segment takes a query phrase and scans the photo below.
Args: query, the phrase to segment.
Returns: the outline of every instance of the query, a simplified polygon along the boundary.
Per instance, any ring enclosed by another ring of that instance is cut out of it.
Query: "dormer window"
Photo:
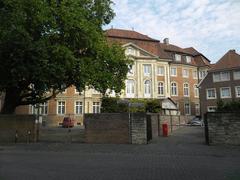
[[[186,63],[191,63],[191,57],[190,56],[186,56]]]
[[[177,54],[175,54],[175,60],[179,62],[181,61],[181,55]]]
[[[127,50],[127,55],[135,55],[135,51],[132,47],[128,47]]]

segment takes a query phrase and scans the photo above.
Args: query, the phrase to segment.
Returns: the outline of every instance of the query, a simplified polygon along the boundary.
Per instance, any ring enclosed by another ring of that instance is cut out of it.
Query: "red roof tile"
[[[193,60],[191,64],[194,65],[200,66],[209,65],[209,60],[195,49],[193,47],[187,48],[184,49],[175,45],[171,44],[160,43],[160,41],[149,37],[146,35],[144,35],[135,31],[126,30],[118,29],[110,29],[105,31],[106,36],[109,43],[118,43],[122,45],[129,43],[132,43],[152,54],[157,56],[162,59],[173,59],[173,54],[174,52],[183,54],[193,56]],[[195,58],[194,56],[201,56]]]
[[[106,30],[105,32],[108,37],[116,37],[130,39],[135,39],[139,40],[150,41],[158,42],[160,41],[149,37],[146,35],[144,35],[135,31],[128,30],[118,29],[108,29],[110,30]]]
[[[184,48],[185,51],[195,56],[196,55],[200,54],[195,48],[191,47],[187,48]]]
[[[211,71],[215,71],[229,69],[240,68],[240,55],[235,52],[235,50],[230,50],[211,68]]]

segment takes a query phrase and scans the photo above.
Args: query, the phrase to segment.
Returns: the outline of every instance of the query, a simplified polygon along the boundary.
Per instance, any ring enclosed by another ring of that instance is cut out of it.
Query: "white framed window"
[[[126,83],[126,96],[129,98],[133,98],[135,96],[135,92],[134,87],[135,89],[134,84],[134,80],[127,80]]]
[[[220,77],[220,73],[213,73],[213,82],[219,82],[221,80]]]
[[[181,55],[177,54],[175,54],[175,60],[179,62],[181,61]]]
[[[220,73],[221,81],[229,81],[230,79],[230,73],[228,72],[222,72]]]
[[[202,79],[206,76],[207,72],[206,74],[206,71],[199,71],[199,78]]]
[[[66,110],[66,108],[65,101],[57,101],[57,114],[62,115],[64,115]]]
[[[214,112],[218,109],[217,108],[216,106],[207,106],[207,112]]]
[[[100,102],[93,102],[93,113],[100,113]]]
[[[150,80],[146,80],[144,83],[144,96],[146,97],[150,97],[151,95],[151,81]]]
[[[240,97],[240,86],[235,86],[235,91],[236,97]]]
[[[233,75],[234,73],[233,77],[234,75],[234,80],[239,80],[240,78],[240,71],[234,71]]]
[[[30,114],[34,114],[37,115],[38,113],[38,107],[39,109],[39,115],[47,115],[48,113],[48,104],[49,103],[45,102],[43,103],[42,103],[38,105],[39,104],[34,105],[30,105]]]
[[[144,76],[150,76],[151,72],[151,65],[147,64],[143,65],[144,72]]]
[[[230,73],[228,72],[215,72],[217,73],[213,73],[213,82],[225,81],[229,81],[230,79]]]
[[[206,95],[207,99],[216,99],[216,89],[214,88],[209,88],[211,89],[206,89],[206,91],[207,97]]]
[[[134,75],[134,65],[128,65],[128,70],[129,68],[128,73],[129,77],[130,76]]]
[[[162,82],[158,82],[158,94],[163,96],[164,94],[164,83]]]
[[[191,63],[191,56],[186,56],[186,63]]]
[[[190,105],[189,102],[185,102],[184,105],[184,109],[185,115],[190,115],[191,113]]]
[[[83,105],[82,101],[75,101],[75,114],[80,115],[78,114],[83,114]]]
[[[173,96],[177,96],[178,94],[178,90],[177,83],[176,82],[172,82],[171,85],[171,95]]]
[[[164,76],[164,71],[165,73],[164,68],[164,66],[159,66],[161,67],[157,67],[157,75]]]
[[[190,96],[189,91],[189,84],[188,83],[184,83],[183,85],[183,89],[184,95],[185,97],[189,97]]]
[[[183,77],[187,77],[185,78],[189,77],[189,70],[187,69],[183,69]]]
[[[171,76],[177,76],[177,68],[175,67],[171,67],[170,72]]]
[[[200,104],[199,103],[195,103],[195,113],[196,115],[200,115]]]
[[[220,90],[220,94],[221,98],[230,98],[231,96],[231,88],[229,87],[221,87]]]
[[[197,71],[195,69],[193,72],[193,79],[198,79],[197,75]]]
[[[195,97],[199,97],[199,90],[196,84],[194,86],[194,95]]]

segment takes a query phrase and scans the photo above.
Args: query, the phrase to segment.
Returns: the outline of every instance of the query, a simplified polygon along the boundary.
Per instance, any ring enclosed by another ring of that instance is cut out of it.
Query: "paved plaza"
[[[63,143],[48,143],[0,145],[0,180],[43,180],[47,179],[54,180],[62,180],[60,179],[72,180],[156,180],[240,180],[240,147],[228,146],[205,146],[204,141],[203,127],[184,127],[174,132],[171,136],[166,138],[160,137],[151,141],[148,145],[129,145],[97,144]]]

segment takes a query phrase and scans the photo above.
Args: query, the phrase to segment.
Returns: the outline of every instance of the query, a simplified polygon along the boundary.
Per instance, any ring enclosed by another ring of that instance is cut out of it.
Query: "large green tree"
[[[43,102],[51,98],[69,86],[74,85],[81,91],[87,86],[93,87],[104,94],[109,89],[119,92],[124,86],[124,82],[128,69],[127,65],[129,61],[125,58],[123,49],[116,45],[109,46],[106,42],[102,26],[108,24],[114,16],[114,12],[111,8],[112,1],[108,0],[9,0],[0,0],[0,91],[4,97],[4,105],[2,109],[2,113],[13,113],[16,107],[20,105],[34,104]]]

